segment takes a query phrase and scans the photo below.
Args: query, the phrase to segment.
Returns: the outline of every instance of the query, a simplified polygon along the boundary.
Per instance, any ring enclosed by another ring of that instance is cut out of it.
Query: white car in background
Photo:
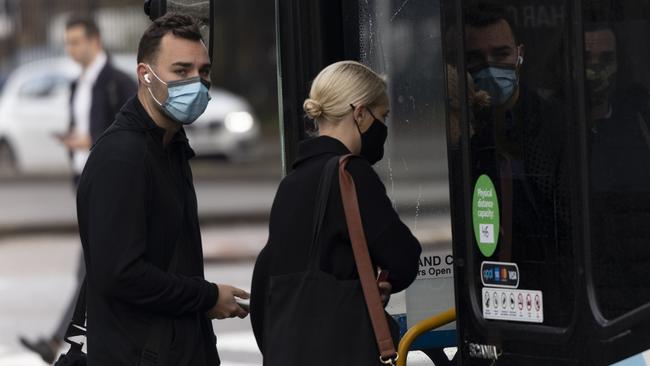
[[[70,166],[68,152],[53,135],[67,132],[69,122],[70,83],[80,74],[80,68],[72,61],[62,56],[33,62],[19,67],[11,73],[4,87],[0,101],[0,175],[23,174],[43,174],[69,172]],[[259,123],[255,118],[249,104],[242,98],[227,91],[213,87],[210,92],[212,98],[204,114],[193,124],[186,127],[188,138],[198,157],[223,157],[235,160],[248,159],[260,135]],[[134,56],[118,56],[113,57],[116,66],[135,78],[136,61]]]

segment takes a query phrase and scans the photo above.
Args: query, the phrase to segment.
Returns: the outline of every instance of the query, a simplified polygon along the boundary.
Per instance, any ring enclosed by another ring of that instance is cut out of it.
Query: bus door
[[[645,365],[650,342],[650,232],[646,223],[650,217],[650,142],[648,110],[650,5],[647,1],[551,0],[542,2],[531,0],[486,1],[472,0],[442,0],[442,16],[448,101],[448,150],[450,165],[451,202],[460,365]]]

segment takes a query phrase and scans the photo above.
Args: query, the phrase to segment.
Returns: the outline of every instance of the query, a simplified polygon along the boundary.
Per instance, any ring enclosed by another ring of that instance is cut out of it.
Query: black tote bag
[[[272,276],[269,281],[269,288],[265,313],[264,338],[264,366],[294,366],[347,365],[352,366],[383,365],[379,357],[380,353],[365,299],[360,280],[339,280],[334,276],[319,269],[320,257],[319,232],[322,225],[332,180],[339,161],[338,156],[327,162],[321,177],[316,199],[313,234],[307,271],[276,276]],[[398,328],[392,318],[381,309],[381,313],[391,327],[390,336],[393,344],[397,342]]]

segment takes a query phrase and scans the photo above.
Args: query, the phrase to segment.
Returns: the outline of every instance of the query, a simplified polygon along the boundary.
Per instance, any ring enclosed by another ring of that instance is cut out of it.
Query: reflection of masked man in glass
[[[613,31],[608,28],[602,28],[585,32],[585,76],[588,101],[590,108],[590,115],[592,120],[603,118],[611,115],[612,109],[611,99],[615,91],[616,77],[618,66],[616,48],[616,40]]]
[[[634,68],[621,65],[627,59],[618,54],[621,49],[637,50],[647,47],[643,36],[633,34],[625,38],[617,38],[613,28],[607,24],[587,24],[584,35],[585,51],[585,72],[590,160],[590,167],[592,254],[595,268],[594,281],[603,314],[609,320],[650,301],[650,295],[646,290],[650,285],[650,269],[648,265],[650,233],[647,223],[650,219],[650,126],[648,122],[648,89],[638,81],[644,78],[636,74]],[[625,48],[619,48],[619,40],[628,43]],[[636,48],[631,42],[643,42]]]
[[[516,128],[511,111],[519,101],[520,93],[520,84],[519,79],[521,67],[523,63],[524,46],[517,41],[515,34],[502,9],[498,8],[482,8],[478,7],[466,13],[466,67],[473,79],[477,89],[486,91],[490,95],[491,107],[477,117],[478,123],[493,123],[498,131],[497,136],[498,143],[502,148],[506,148],[512,154],[516,153],[507,141],[499,136],[503,132],[511,133]]]
[[[495,107],[507,108],[512,107],[518,98],[519,90],[519,70],[523,62],[523,45],[516,47],[505,46],[500,50],[493,54],[493,49],[488,50],[485,54],[475,54],[476,50],[468,56],[468,68],[476,86],[480,90],[484,90],[490,94],[491,98],[491,105]],[[503,23],[499,23],[496,27],[501,27],[508,24],[503,21]],[[489,43],[482,46],[490,47]],[[513,57],[515,61],[511,63]]]
[[[520,76],[524,59],[524,46],[517,37],[505,9],[491,4],[478,4],[465,12],[465,32],[466,66],[477,88],[490,93],[490,107],[476,114],[474,124],[475,134],[472,138],[472,160],[475,178],[484,173],[492,178],[499,193],[502,224],[497,254],[500,260],[543,260],[545,256],[545,243],[553,240],[553,227],[557,227],[556,218],[565,215],[557,212],[565,204],[559,204],[558,184],[559,160],[562,143],[556,130],[563,118],[558,118],[557,109],[523,87]]]
[[[640,84],[630,70],[621,75],[618,59],[618,43],[613,29],[606,25],[588,25],[584,35],[585,39],[585,75],[587,103],[591,139],[592,188],[596,191],[647,191],[650,186],[650,174],[647,168],[650,164],[650,126],[647,119],[648,99],[648,88]],[[627,80],[618,80],[623,77]],[[636,169],[643,166],[642,170]]]

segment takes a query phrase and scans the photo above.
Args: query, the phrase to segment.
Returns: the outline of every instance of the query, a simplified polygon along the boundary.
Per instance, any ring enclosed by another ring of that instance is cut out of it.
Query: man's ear
[[[525,46],[522,44],[521,44],[517,47],[518,55],[518,61],[520,67],[522,63],[523,64],[525,52]]]
[[[95,37],[90,38],[92,45],[92,46],[98,53],[101,49],[102,51],[102,44],[101,39],[99,36],[95,36]]]
[[[149,85],[151,82],[151,74],[147,66],[143,63],[139,63],[137,66],[137,73],[139,82],[144,83],[142,84]]]

